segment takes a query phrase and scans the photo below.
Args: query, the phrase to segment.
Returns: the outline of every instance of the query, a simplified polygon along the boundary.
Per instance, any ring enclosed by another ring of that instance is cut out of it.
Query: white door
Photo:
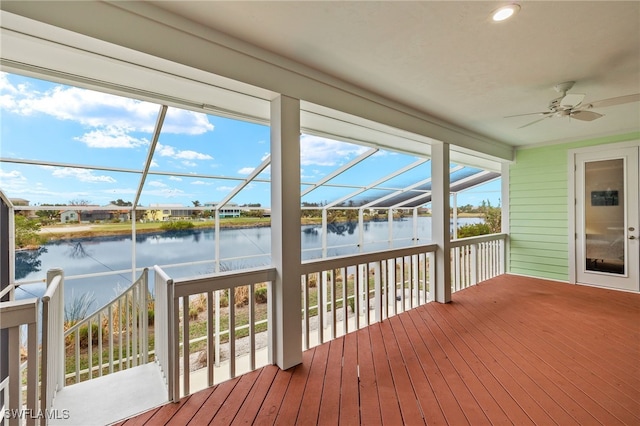
[[[609,149],[605,145],[602,150],[575,154],[575,183],[576,205],[575,213],[576,235],[576,281],[581,283],[632,291],[640,291],[640,264],[639,181],[639,147]]]

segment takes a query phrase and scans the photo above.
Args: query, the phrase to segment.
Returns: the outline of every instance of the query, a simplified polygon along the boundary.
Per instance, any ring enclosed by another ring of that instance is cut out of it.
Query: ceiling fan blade
[[[553,116],[551,115],[547,115],[544,117],[529,123],[519,127],[517,128],[520,129],[530,126],[539,122],[547,118],[549,118]]]
[[[508,118],[525,116],[536,115],[545,115],[552,114],[552,112],[548,111],[544,111],[546,112],[538,112],[521,114],[506,116],[502,118]]]
[[[592,111],[588,111],[576,110],[578,111],[573,111],[570,115],[570,117],[580,120],[585,121],[592,121],[599,118],[603,116],[603,115]]]
[[[561,99],[560,104],[563,108],[564,107],[574,108],[581,104],[585,96],[585,94],[567,94]]]
[[[640,101],[640,93],[636,93],[638,94],[633,94],[600,100],[588,103],[582,107],[585,108],[598,108],[611,106],[623,104],[625,103],[636,102]]]

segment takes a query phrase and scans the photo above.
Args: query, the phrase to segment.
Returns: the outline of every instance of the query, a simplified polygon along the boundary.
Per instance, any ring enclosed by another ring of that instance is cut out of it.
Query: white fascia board
[[[15,1],[3,1],[0,6],[3,10],[148,55],[199,70],[337,110],[360,116],[376,122],[439,141],[481,152],[492,157],[510,161],[513,157],[513,148],[505,144],[474,133],[382,97],[322,73],[216,31],[167,12],[144,2],[108,2],[86,1],[81,2]]]
[[[0,34],[2,41],[1,63],[2,70],[80,87],[201,112],[214,112],[220,115],[268,124],[271,92],[260,89],[244,87],[242,93],[226,88],[226,81],[220,81],[203,72],[163,61],[166,65],[162,67],[142,66],[139,61],[133,63],[122,58],[94,53],[97,49],[87,50],[87,46],[70,46],[58,37],[56,41],[21,32],[16,27],[29,20],[2,12],[2,26]],[[208,107],[214,103],[217,107]]]

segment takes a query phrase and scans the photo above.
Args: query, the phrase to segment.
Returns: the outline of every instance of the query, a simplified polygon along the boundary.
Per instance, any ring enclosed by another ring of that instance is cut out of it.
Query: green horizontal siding
[[[558,213],[566,215],[562,217],[566,217],[568,207],[565,205],[560,205],[554,204],[555,205],[526,204],[523,203],[514,205],[513,202],[510,206],[510,211],[513,213],[527,214],[528,213]]]
[[[508,271],[517,274],[564,281],[568,280],[569,267],[568,238],[568,150],[597,145],[640,139],[640,132],[572,143],[533,148],[520,149],[516,151],[516,162],[509,168],[509,210],[510,254]]]
[[[524,184],[518,185],[519,190],[517,194],[514,194],[514,199],[519,200],[539,199],[545,197],[566,197],[567,193],[566,188],[555,188],[551,189],[545,188],[540,188],[540,185],[537,183],[528,183]]]

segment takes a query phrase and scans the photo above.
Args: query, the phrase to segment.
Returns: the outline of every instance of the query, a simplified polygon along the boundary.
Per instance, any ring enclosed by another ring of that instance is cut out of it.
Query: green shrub
[[[268,291],[267,287],[260,287],[262,288],[257,288],[255,291],[255,299],[256,303],[267,303],[267,295]]]
[[[173,231],[190,229],[194,227],[194,223],[187,221],[169,221],[171,222],[166,222],[161,225],[162,230],[175,230]]]
[[[464,225],[458,228],[457,235],[458,238],[463,238],[491,234],[493,233],[491,227],[484,223],[477,223],[475,224],[470,224]]]
[[[34,219],[30,219],[20,214],[16,214],[14,218],[15,220],[15,247],[19,248],[38,247],[46,241],[39,233],[41,226],[40,222]]]
[[[88,346],[89,338],[89,330],[88,325],[84,325],[79,328],[80,347]],[[91,323],[91,341],[94,345],[98,343],[98,333],[99,325],[96,323]]]
[[[355,313],[355,296],[348,298],[348,305],[351,310],[352,313]]]

